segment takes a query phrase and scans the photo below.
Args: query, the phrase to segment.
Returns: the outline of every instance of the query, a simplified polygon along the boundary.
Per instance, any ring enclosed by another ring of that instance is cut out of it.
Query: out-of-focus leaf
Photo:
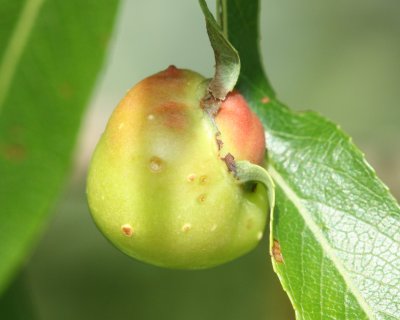
[[[34,243],[43,226],[50,209],[66,175],[82,114],[100,69],[111,33],[118,0],[91,0],[87,1],[71,0],[67,1],[59,0],[0,0],[0,256],[0,294]]]
[[[27,283],[27,279],[25,272],[21,272],[18,277],[14,280],[12,284],[5,293],[0,298],[0,311],[1,319],[20,320],[34,320],[38,319],[37,314],[36,308],[35,308],[30,289]]]
[[[227,3],[229,39],[239,52],[242,64],[238,87],[261,118],[266,129],[269,160],[269,171],[275,182],[277,192],[276,207],[271,224],[270,242],[274,268],[278,275],[293,304],[298,319],[400,319],[400,209],[396,201],[365,160],[363,155],[337,126],[317,114],[311,112],[295,113],[276,100],[272,89],[263,73],[258,50],[258,0],[233,0],[221,3]]]

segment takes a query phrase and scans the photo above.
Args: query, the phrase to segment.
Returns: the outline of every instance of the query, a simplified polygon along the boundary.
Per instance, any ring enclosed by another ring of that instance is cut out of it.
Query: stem
[[[213,78],[210,82],[208,88],[209,94],[216,100],[223,101],[228,93],[233,90],[240,74],[240,59],[237,51],[230,43],[226,37],[227,31],[227,19],[226,10],[227,6],[224,0],[218,0],[217,15],[222,27],[218,23],[207,7],[205,0],[198,0],[205,18],[207,31],[211,45],[213,49],[215,58],[215,73]]]
[[[267,170],[260,166],[253,164],[248,161],[237,161],[235,164],[235,174],[238,179],[240,184],[244,184],[250,182],[255,182],[263,184],[266,188],[268,192],[269,204],[271,214],[275,204],[275,186],[273,181]]]

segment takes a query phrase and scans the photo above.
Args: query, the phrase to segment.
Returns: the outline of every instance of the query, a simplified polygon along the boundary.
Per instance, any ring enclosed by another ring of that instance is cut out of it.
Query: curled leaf
[[[237,50],[233,47],[207,7],[205,0],[199,0],[201,8],[205,17],[208,36],[214,52],[216,65],[214,78],[210,81],[208,89],[212,97],[218,100],[224,100],[228,93],[233,90],[239,76],[240,70],[240,59]]]

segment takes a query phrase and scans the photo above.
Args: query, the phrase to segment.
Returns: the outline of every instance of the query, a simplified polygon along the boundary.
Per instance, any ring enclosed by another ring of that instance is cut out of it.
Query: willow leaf
[[[117,6],[118,0],[85,1],[73,0],[0,0],[0,178],[0,293],[4,290],[32,247],[44,224],[57,195],[61,189],[70,161],[81,117],[103,61]]]
[[[336,125],[317,114],[312,112],[297,113],[292,111],[275,98],[274,92],[263,72],[258,46],[258,0],[234,0],[221,2],[225,6],[229,39],[240,54],[242,66],[238,87],[261,118],[266,129],[269,171],[276,185],[276,205],[271,224],[271,251],[274,268],[291,300],[298,319],[400,319],[400,207],[348,136]]]

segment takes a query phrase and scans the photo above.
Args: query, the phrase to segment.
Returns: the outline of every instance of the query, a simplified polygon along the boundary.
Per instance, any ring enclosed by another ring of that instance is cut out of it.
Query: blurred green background
[[[211,270],[190,272],[164,270],[134,261],[113,248],[96,228],[89,215],[85,197],[85,177],[90,156],[111,112],[128,88],[143,78],[172,64],[182,68],[190,68],[210,77],[213,73],[213,56],[206,33],[204,21],[197,1],[173,0],[152,0],[142,1],[126,0],[120,7],[118,21],[108,59],[83,122],[71,177],[60,199],[45,233],[35,251],[25,266],[22,275],[26,282],[28,298],[38,318],[43,320],[80,319],[273,319],[294,319],[294,314],[277,278],[271,270],[266,237],[256,251],[234,262]],[[329,1],[307,0],[270,0],[261,2],[261,47],[266,71],[279,97],[293,109],[302,110],[309,109],[316,110],[340,125],[366,154],[367,158],[396,197],[400,197],[400,86],[400,2],[396,0],[349,0]],[[215,6],[213,1],[208,1],[211,8]]]

